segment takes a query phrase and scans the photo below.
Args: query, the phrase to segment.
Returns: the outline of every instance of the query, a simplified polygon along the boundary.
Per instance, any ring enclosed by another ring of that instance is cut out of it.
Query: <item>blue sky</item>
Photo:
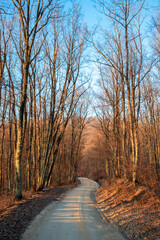
[[[76,2],[79,2],[82,8],[82,12],[84,15],[84,19],[87,24],[89,28],[94,27],[102,17],[95,8],[94,6],[95,4],[93,0],[83,0],[79,1]],[[160,7],[160,0],[146,0],[145,7],[147,7],[151,15],[154,11],[155,9],[156,11],[158,4]]]
[[[82,7],[82,14],[84,14],[84,19],[87,24],[89,27],[93,27],[94,25],[98,23],[98,19],[100,18],[100,15],[96,9],[95,10],[94,4],[92,0],[81,0],[80,3],[80,4]]]

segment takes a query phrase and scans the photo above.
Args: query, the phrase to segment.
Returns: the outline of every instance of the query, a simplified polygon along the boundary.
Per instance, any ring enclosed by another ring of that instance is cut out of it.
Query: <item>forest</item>
[[[12,194],[18,199],[22,198],[22,192],[32,189],[36,191],[56,184],[61,185],[74,182],[77,176],[83,176],[98,180],[103,178],[111,181],[116,178],[125,178],[137,185],[160,181],[160,90],[159,86],[160,80],[160,7],[152,14],[152,9],[147,9],[147,0],[95,0],[96,9],[106,23],[106,27],[99,25],[93,30],[89,29],[84,22],[80,4],[72,2],[69,7],[61,0],[9,0],[0,2],[0,194]],[[93,65],[97,72],[97,79],[86,71],[86,66]],[[93,89],[92,84],[93,78],[97,88]]]

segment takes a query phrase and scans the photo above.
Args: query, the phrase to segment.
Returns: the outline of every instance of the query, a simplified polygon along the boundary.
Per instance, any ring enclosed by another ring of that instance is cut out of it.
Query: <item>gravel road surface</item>
[[[96,207],[96,204],[93,196],[93,192],[99,185],[95,182],[86,178],[79,178],[81,182],[77,187],[65,193],[63,197],[57,201],[56,201],[51,204],[41,212],[31,224],[22,237],[22,240],[65,240],[124,240],[125,238],[119,231],[110,224],[105,222]]]

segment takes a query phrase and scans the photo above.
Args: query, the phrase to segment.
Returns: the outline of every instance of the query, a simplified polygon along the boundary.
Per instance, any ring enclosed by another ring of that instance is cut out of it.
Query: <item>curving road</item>
[[[65,193],[64,197],[61,201],[55,202],[48,207],[45,211],[39,215],[31,225],[29,229],[25,233],[22,239],[25,240],[31,239],[29,240],[123,240],[125,239],[120,232],[108,223],[104,222],[100,214],[96,208],[93,198],[92,199],[93,190],[97,188],[98,184],[95,182],[86,178],[79,178],[81,182],[77,187]]]

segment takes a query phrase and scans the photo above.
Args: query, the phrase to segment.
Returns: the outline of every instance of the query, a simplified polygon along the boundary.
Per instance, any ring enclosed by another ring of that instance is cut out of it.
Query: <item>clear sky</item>
[[[88,27],[92,27],[98,23],[98,19],[101,18],[100,14],[99,14],[94,5],[95,5],[93,1],[94,0],[81,0],[80,3],[80,4],[82,7],[82,14],[84,14],[84,19],[88,26]]]

